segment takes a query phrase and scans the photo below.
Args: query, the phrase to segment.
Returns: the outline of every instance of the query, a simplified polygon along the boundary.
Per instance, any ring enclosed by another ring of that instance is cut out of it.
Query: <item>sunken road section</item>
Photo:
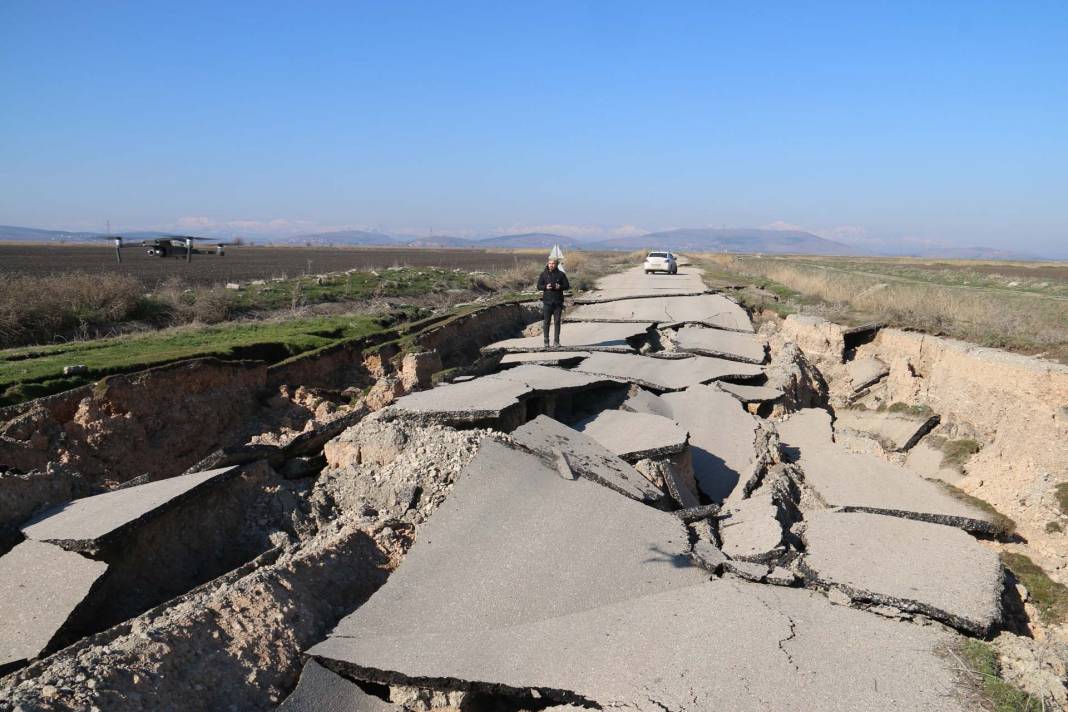
[[[562,351],[540,349],[533,313],[509,329],[458,330],[462,353],[440,335],[422,339],[421,348],[364,354],[362,368],[376,375],[346,407],[326,397],[346,385],[344,368],[304,369],[323,386],[273,403],[303,403],[308,415],[291,423],[273,420],[241,442],[217,449],[181,475],[160,477],[54,507],[19,526],[19,540],[0,560],[1,707],[47,708],[62,694],[72,709],[172,709],[179,694],[184,709],[385,710],[440,709],[515,712],[551,709],[706,710],[966,710],[976,708],[974,683],[948,661],[968,637],[989,636],[1004,627],[1002,564],[974,537],[997,534],[989,517],[890,461],[850,451],[838,439],[823,387],[797,347],[767,346],[737,303],[705,290],[699,275],[685,268],[675,277],[628,272],[606,279],[584,308],[595,320],[569,322]],[[205,541],[227,554],[204,567]]]

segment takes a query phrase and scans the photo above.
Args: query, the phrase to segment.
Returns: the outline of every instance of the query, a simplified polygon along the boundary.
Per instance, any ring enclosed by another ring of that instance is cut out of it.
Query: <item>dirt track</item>
[[[97,272],[120,272],[136,276],[149,290],[176,275],[191,284],[209,286],[213,284],[336,271],[358,268],[386,268],[394,265],[429,266],[483,270],[506,268],[531,258],[524,255],[468,249],[401,248],[261,247],[236,247],[228,249],[225,256],[196,255],[190,264],[175,258],[162,259],[149,256],[139,249],[131,248],[123,250],[123,264],[116,264],[113,248],[105,245],[0,244],[0,274],[20,273],[39,276],[76,271]]]

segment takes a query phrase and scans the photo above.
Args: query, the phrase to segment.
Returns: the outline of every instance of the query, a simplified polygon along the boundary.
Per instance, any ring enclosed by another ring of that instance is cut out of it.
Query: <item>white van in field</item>
[[[675,257],[672,253],[664,251],[656,251],[649,253],[644,263],[644,270],[646,274],[659,271],[671,274],[677,274],[677,261]]]

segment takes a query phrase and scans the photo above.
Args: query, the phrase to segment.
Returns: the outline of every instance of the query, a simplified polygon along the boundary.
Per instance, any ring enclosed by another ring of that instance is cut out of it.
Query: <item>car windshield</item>
[[[648,255],[651,258],[663,258],[667,257],[667,253],[659,252],[653,252]]]

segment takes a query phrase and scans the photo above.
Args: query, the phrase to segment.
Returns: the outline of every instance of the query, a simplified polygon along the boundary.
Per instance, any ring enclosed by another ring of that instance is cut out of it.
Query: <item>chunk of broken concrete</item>
[[[751,320],[743,308],[720,294],[705,294],[694,296],[669,296],[656,298],[623,300],[583,305],[572,310],[564,317],[568,322],[653,322],[661,324],[700,324],[708,327],[745,332],[753,332]]]
[[[104,562],[93,560],[51,544],[28,540],[17,545],[0,559],[0,675],[35,658],[47,651],[81,604],[88,596],[99,578],[104,575],[108,567]]]
[[[171,478],[76,500],[44,512],[22,528],[23,534],[29,539],[53,543],[72,551],[97,552],[110,545],[130,531],[170,509],[192,498],[201,496],[240,472],[240,468],[234,466]]]
[[[926,615],[977,636],[985,636],[1000,622],[1003,570],[997,554],[979,544],[974,538],[952,527],[868,513],[819,511],[807,515],[804,537],[807,551],[801,564],[807,575],[820,584],[842,590],[853,599]]]
[[[664,497],[664,493],[653,485],[632,466],[607,449],[594,439],[543,415],[513,431],[512,436],[518,443],[545,456],[549,456],[556,448],[566,454],[570,468],[581,476],[588,478],[633,499],[650,504],[659,503]]]
[[[688,432],[672,420],[659,416],[620,410],[606,410],[593,417],[575,424],[575,429],[596,441],[621,458],[632,462],[645,458],[660,458],[682,452],[687,446]]]
[[[667,359],[628,354],[594,353],[572,370],[580,372],[600,375],[632,383],[658,391],[674,391],[724,378],[754,378],[762,374],[759,366],[709,357],[695,356],[688,358]]]
[[[835,429],[845,428],[872,435],[886,450],[901,452],[908,451],[925,435],[939,423],[939,415],[917,416],[903,413],[847,408],[836,411]]]
[[[312,659],[304,665],[297,687],[277,708],[277,712],[402,712],[402,707],[384,701],[366,693],[356,684],[325,668]]]
[[[672,338],[679,351],[757,364],[763,364],[766,358],[766,344],[762,337],[753,334],[691,326],[685,326],[676,332]]]
[[[571,350],[600,351],[612,351],[624,353],[631,353],[637,350],[631,342],[643,340],[652,323],[603,323],[583,322],[562,324],[560,338],[562,345]],[[482,352],[486,354],[500,352],[511,353],[533,351],[543,347],[544,339],[541,335],[502,340],[483,347]]]
[[[745,580],[756,582],[763,582],[770,568],[765,564],[743,561],[737,561],[728,559],[724,564],[725,571]]]
[[[884,514],[959,527],[968,531],[989,534],[999,534],[999,528],[991,515],[951,495],[938,485],[875,456],[848,452],[831,440],[829,415],[820,410],[806,410],[795,414],[778,427],[785,452],[796,458],[804,474],[804,480],[826,505],[844,510]]]

